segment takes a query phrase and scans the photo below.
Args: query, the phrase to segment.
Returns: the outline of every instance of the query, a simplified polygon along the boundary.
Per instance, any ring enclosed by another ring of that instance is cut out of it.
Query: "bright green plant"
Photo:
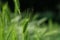
[[[38,14],[34,15],[36,16],[31,17],[32,12],[27,12],[29,11],[23,13],[27,13],[26,14],[24,17],[20,14],[22,14],[19,10],[19,5],[16,4],[20,4],[16,1],[18,0],[14,0],[15,4],[15,11],[12,15],[7,5],[8,3],[5,4],[2,8],[2,12],[0,12],[0,40],[60,40],[60,31],[59,33],[60,27],[59,28],[60,25],[56,23],[53,24],[51,19],[50,18],[49,22],[47,26],[44,22],[47,20],[47,17],[45,17],[39,20],[36,20],[36,19],[38,16]]]

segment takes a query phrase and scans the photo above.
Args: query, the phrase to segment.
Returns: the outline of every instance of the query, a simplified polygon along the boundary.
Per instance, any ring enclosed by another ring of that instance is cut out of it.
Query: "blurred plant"
[[[32,13],[33,12],[27,12],[29,11],[23,13],[27,13],[26,14],[24,17],[20,14],[22,14],[19,10],[19,5],[16,4],[18,4],[17,0],[14,0],[15,4],[15,10],[14,14],[11,14],[11,13],[7,5],[7,2],[2,8],[2,12],[0,14],[0,40],[60,40],[60,31],[59,33],[60,29],[59,25],[60,27],[60,25],[56,24],[58,23],[53,24],[51,19],[50,18],[49,22],[47,26],[44,22],[48,19],[45,17],[41,19],[37,20],[36,20],[38,16],[38,14],[34,15],[36,16],[31,17]],[[12,16],[12,17],[11,18],[11,16]]]

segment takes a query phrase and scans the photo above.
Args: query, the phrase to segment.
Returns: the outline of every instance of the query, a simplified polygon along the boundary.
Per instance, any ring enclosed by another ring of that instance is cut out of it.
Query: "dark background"
[[[28,8],[31,11],[32,9],[33,15],[37,12],[39,12],[39,14],[42,14],[41,18],[44,14],[45,16],[47,15],[50,16],[51,13],[49,14],[49,11],[52,12],[53,17],[52,17],[54,19],[54,21],[56,21],[60,23],[60,1],[59,0],[19,0],[19,3],[20,3],[20,10],[21,12],[27,11]],[[15,5],[14,3],[13,0],[1,0],[2,5],[4,5],[5,3],[8,2],[8,6],[10,8],[11,12],[14,12],[14,9],[15,9]],[[47,14],[45,15],[45,14]]]

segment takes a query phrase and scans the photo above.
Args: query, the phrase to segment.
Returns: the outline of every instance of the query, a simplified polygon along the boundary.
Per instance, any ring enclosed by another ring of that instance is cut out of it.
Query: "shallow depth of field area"
[[[20,10],[19,7],[20,5],[18,5],[18,0],[14,0],[15,3],[15,10],[14,10],[14,13],[11,12],[7,5],[8,4],[8,2],[4,4],[2,7],[2,11],[0,10],[0,40],[60,40],[60,24],[57,23],[53,23],[52,19],[50,18],[49,20],[47,19],[47,17],[46,17],[47,15],[45,17],[42,17],[41,19],[38,20],[36,20],[40,16],[37,14],[32,17],[31,16],[32,15],[32,12],[27,11],[27,12],[23,12],[24,14],[23,16],[22,13],[19,11]],[[48,20],[48,24],[45,23],[46,20]],[[1,5],[1,4],[0,4]],[[1,6],[0,6],[1,7]],[[49,12],[48,12],[49,13]],[[51,13],[51,12],[50,13]]]

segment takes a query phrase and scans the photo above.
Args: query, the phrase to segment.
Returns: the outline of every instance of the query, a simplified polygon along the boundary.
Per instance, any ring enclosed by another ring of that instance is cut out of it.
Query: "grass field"
[[[37,20],[35,19],[39,16],[37,14],[33,17],[31,19],[31,14],[28,14],[33,12],[25,12],[23,13],[28,13],[23,17],[22,18],[21,12],[19,10],[19,6],[18,4],[17,6],[18,2],[17,0],[13,1],[15,2],[15,12],[13,13],[12,14],[7,5],[7,2],[6,4],[2,6],[2,13],[0,10],[0,40],[60,40],[60,25],[57,23],[53,23],[51,19],[49,21],[48,25],[44,23],[47,19],[46,17],[43,18],[39,20]],[[28,15],[29,15],[29,16],[28,17]]]

